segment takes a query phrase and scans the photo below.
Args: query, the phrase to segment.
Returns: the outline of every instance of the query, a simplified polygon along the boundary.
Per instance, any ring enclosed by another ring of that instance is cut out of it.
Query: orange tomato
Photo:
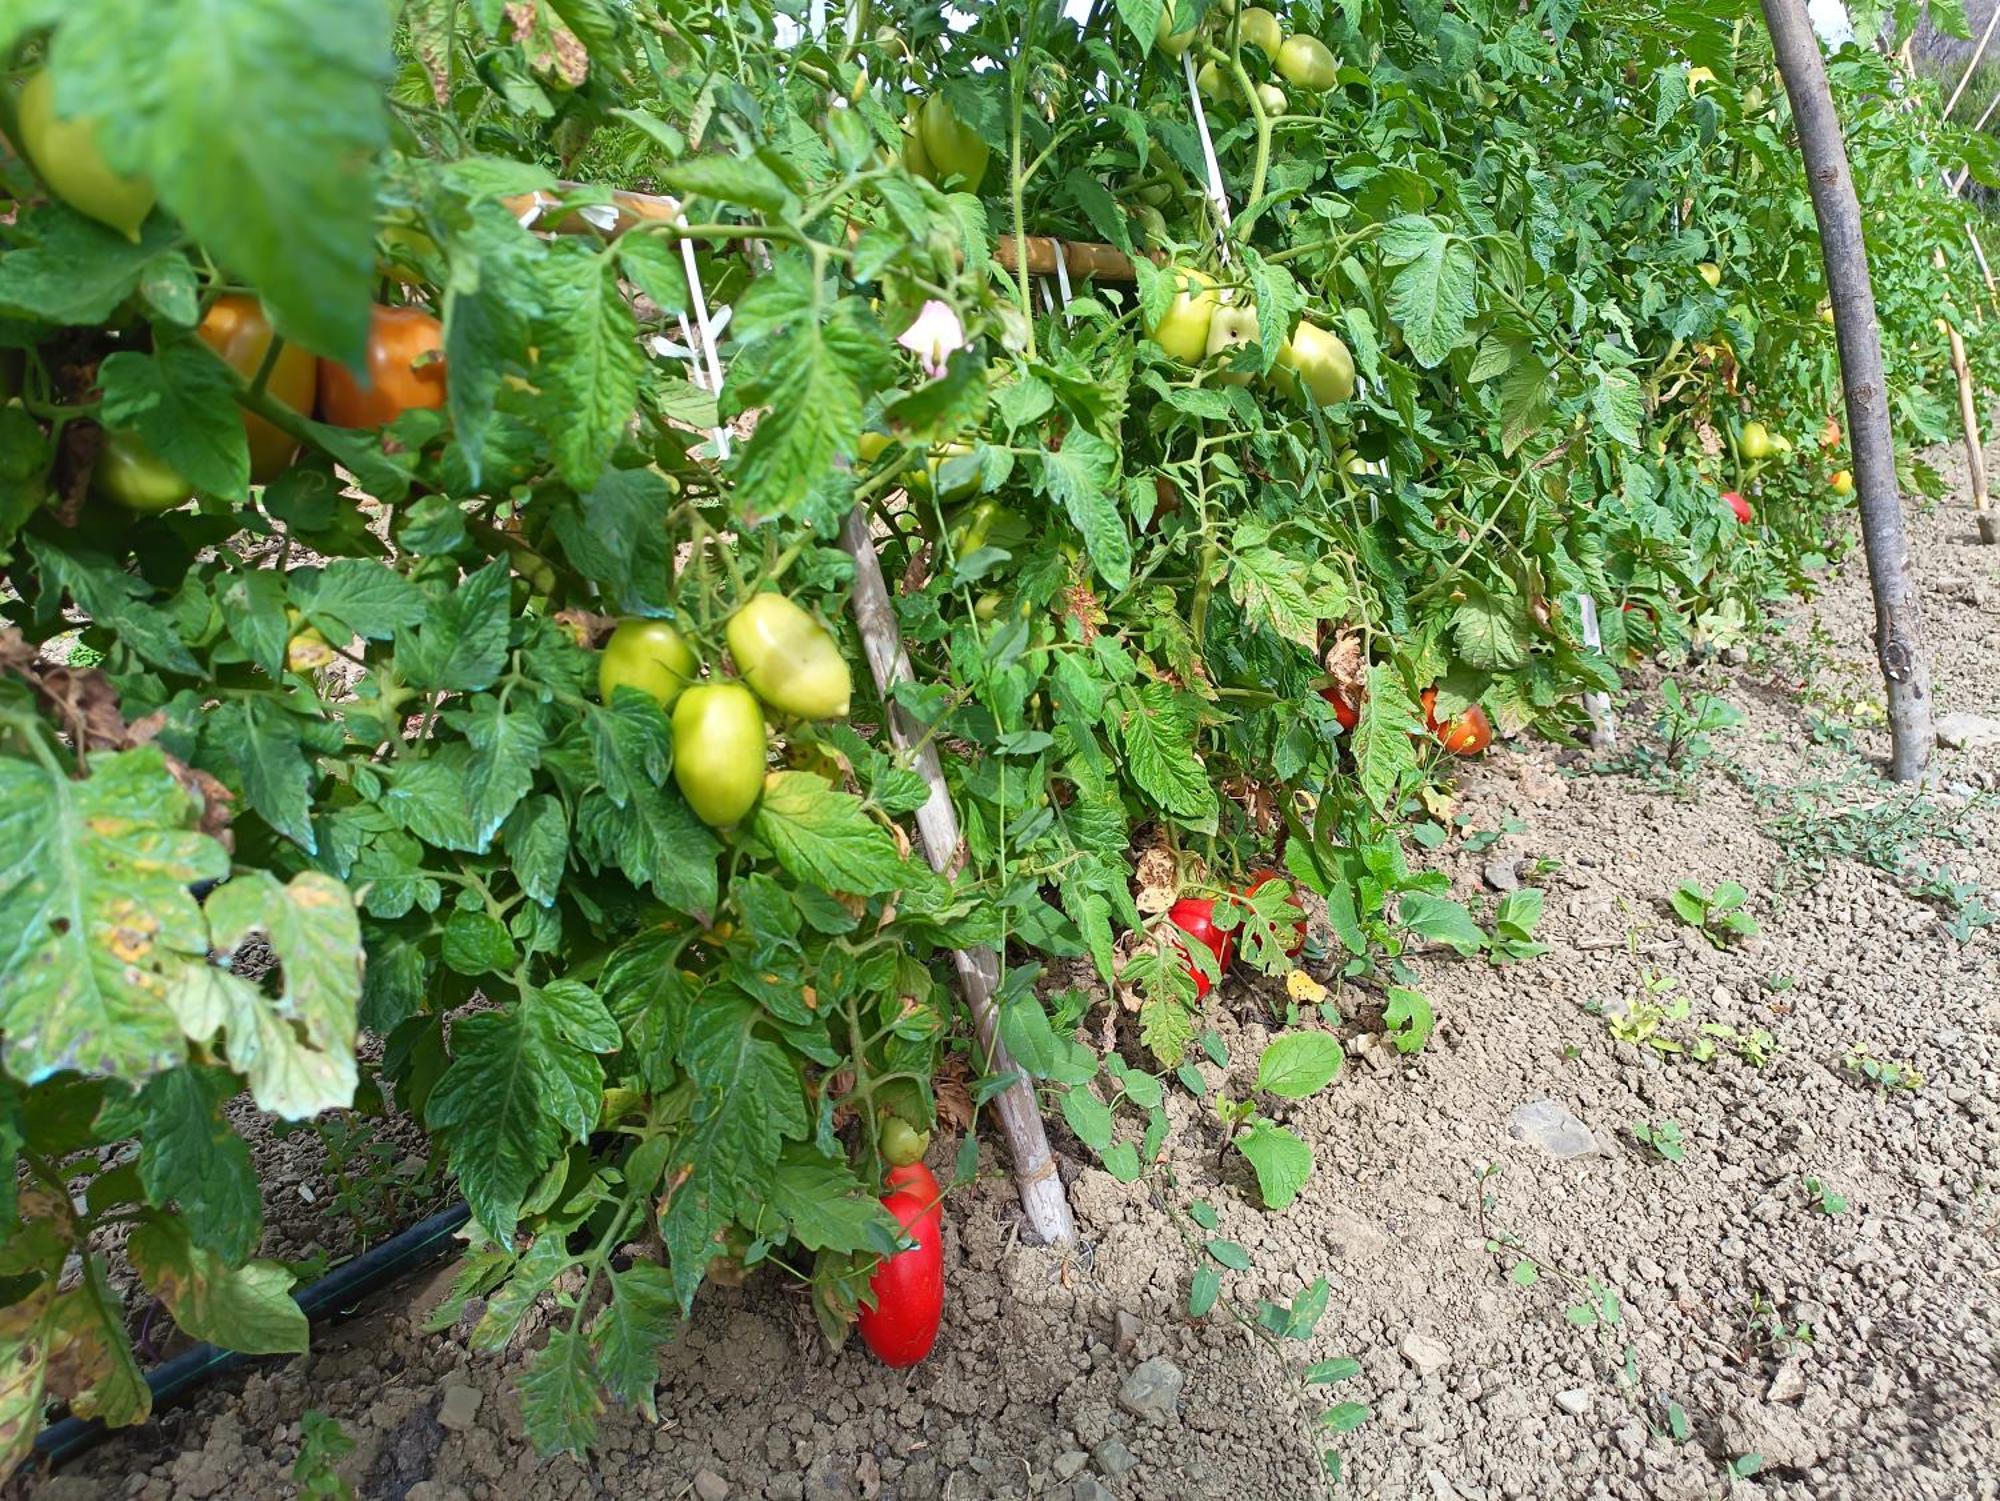
[[[271,322],[257,299],[247,294],[231,293],[218,298],[197,329],[200,338],[244,379],[253,382],[262,367],[273,338]],[[300,345],[287,343],[281,348],[266,383],[266,391],[274,400],[303,415],[312,413],[318,384],[317,359]],[[266,483],[288,468],[298,443],[266,420],[246,411],[243,417],[250,454],[250,478],[255,483]]]
[[[1471,756],[1480,754],[1490,746],[1493,736],[1491,721],[1481,706],[1473,704],[1460,715],[1442,724],[1436,719],[1434,709],[1438,690],[1431,688],[1423,691],[1420,700],[1427,726],[1445,749],[1454,755]]]
[[[390,423],[407,410],[441,408],[446,400],[447,378],[441,323],[419,308],[378,306],[374,309],[366,357],[365,384],[348,368],[332,360],[319,360],[319,394],[322,420],[343,428],[377,428]]]

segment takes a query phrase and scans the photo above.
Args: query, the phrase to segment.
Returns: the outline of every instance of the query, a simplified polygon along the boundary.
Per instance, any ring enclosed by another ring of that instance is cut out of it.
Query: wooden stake
[[[912,680],[912,668],[900,641],[899,626],[863,509],[855,508],[842,524],[841,545],[856,564],[850,604],[881,700],[890,707],[890,736],[899,749],[914,756],[915,768],[929,786],[929,797],[915,814],[920,843],[933,870],[954,877],[962,864],[959,827],[929,729],[893,700],[894,685]],[[989,1076],[1015,1075],[1015,1079],[988,1102],[1012,1159],[1016,1186],[1030,1226],[1045,1243],[1065,1243],[1075,1240],[1075,1225],[1031,1087],[1000,1039],[994,995],[1000,981],[995,953],[983,948],[954,951],[953,958]]]
[[[1969,477],[1972,485],[1975,522],[1982,542],[1990,545],[2000,540],[2000,531],[1990,510],[1987,478],[1976,412],[1976,396],[1962,336],[1955,325],[1946,320],[1958,392],[1959,406],[1967,455]]]
[[[1876,649],[1884,680],[1892,748],[1889,774],[1894,781],[1922,780],[1928,772],[1934,741],[1928,657],[1924,645],[1920,599],[1904,530],[1877,319],[1858,201],[1818,42],[1805,13],[1804,0],[1760,0],[1796,122],[1833,304],[1863,535],[1877,617]]]

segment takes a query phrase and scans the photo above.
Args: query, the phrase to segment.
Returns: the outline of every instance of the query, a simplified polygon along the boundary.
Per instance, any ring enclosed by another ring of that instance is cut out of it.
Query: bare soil
[[[797,1290],[769,1281],[707,1292],[663,1369],[657,1422],[614,1411],[591,1461],[539,1460],[523,1438],[513,1388],[524,1354],[474,1356],[464,1333],[422,1333],[448,1269],[318,1333],[311,1357],[243,1375],[12,1494],[64,1500],[290,1496],[304,1412],[329,1413],[358,1444],[339,1468],[367,1501],[508,1501],[595,1497],[803,1498],[1210,1497],[1279,1501],[1327,1494],[1323,1449],[1342,1453],[1341,1493],[1370,1498],[1992,1498],[2000,1495],[2000,1200],[2000,928],[1952,934],[1960,900],[1915,893],[1904,859],[1942,867],[1967,890],[2000,892],[2000,752],[1944,752],[1922,839],[1900,848],[1914,816],[1876,776],[1886,738],[1870,726],[1873,614],[1858,556],[1743,662],[1675,667],[1683,686],[1717,693],[1745,716],[1688,777],[1592,771],[1589,757],[1538,744],[1497,751],[1464,778],[1459,812],[1498,843],[1443,854],[1460,894],[1487,910],[1486,869],[1514,857],[1547,894],[1546,957],[1505,967],[1443,957],[1419,961],[1440,1025],[1429,1049],[1406,1060],[1367,1045],[1380,1004],[1361,990],[1340,995],[1351,1064],[1332,1088],[1283,1112],[1318,1160],[1299,1202],[1269,1214],[1192,1096],[1173,1089],[1176,1130],[1162,1166],[1129,1187],[1100,1172],[1055,1121],[1084,1242],[1071,1250],[1025,1246],[1002,1162],[948,1206],[949,1306],[937,1353],[916,1371],[890,1373],[857,1348],[828,1353]],[[1914,521],[1941,708],[2000,715],[2000,564],[1956,505]],[[263,1147],[282,1195],[269,1247],[331,1246],[325,1164],[298,1135]],[[1711,1061],[1616,1040],[1609,1023],[1655,992],[1690,1004],[1665,1035],[1693,1045],[1704,1022],[1774,1039],[1762,1068],[1722,1044]],[[1664,897],[1683,881],[1746,885],[1758,935],[1718,949],[1671,914]],[[1277,999],[1236,978],[1214,1014],[1232,1063],[1209,1080],[1246,1090]],[[1183,1312],[1205,1235],[1186,1213],[1199,1200],[1251,1257],[1204,1322]],[[1324,1273],[1334,1297],[1312,1340],[1278,1346],[1250,1326],[1258,1297],[1286,1299]],[[1561,1160],[1509,1134],[1511,1112],[1545,1098],[1575,1113],[1596,1150]],[[1921,1071],[1921,1088],[1881,1089],[1844,1064],[1856,1047]],[[1161,1360],[1184,1378],[1177,1398],[1150,1412],[1127,1378]],[[1633,1138],[1633,1124],[1679,1126],[1685,1160],[1664,1161]],[[1300,1385],[1307,1362],[1351,1355],[1362,1373],[1332,1388]],[[1658,708],[1656,670],[1622,707],[1640,745]],[[1344,1436],[1319,1425],[1330,1404],[1352,1399],[1374,1416]],[[1581,1328],[1569,1310],[1610,1294],[1617,1320]],[[1531,1286],[1508,1276],[1525,1255],[1541,1269]],[[1728,1474],[1746,1453],[1762,1459],[1754,1477]]]

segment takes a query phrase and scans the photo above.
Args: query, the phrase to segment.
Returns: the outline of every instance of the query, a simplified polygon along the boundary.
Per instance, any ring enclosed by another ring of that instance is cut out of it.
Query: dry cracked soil
[[[1325,1450],[1341,1456],[1336,1495],[1440,1501],[1510,1498],[1992,1498],[2000,1495],[2000,1200],[2000,985],[1981,892],[2000,907],[2000,748],[1942,751],[1938,787],[1915,801],[1875,777],[1887,737],[1870,724],[1873,613],[1858,555],[1767,637],[1672,675],[1742,714],[1678,773],[1638,764],[1607,774],[1586,754],[1530,743],[1498,750],[1464,777],[1457,808],[1469,832],[1435,857],[1478,913],[1517,880],[1544,890],[1546,956],[1502,967],[1443,955],[1418,961],[1439,1022],[1430,1047],[1406,1059],[1378,1046],[1380,998],[1352,988],[1339,997],[1350,1064],[1332,1087],[1279,1113],[1312,1144],[1317,1166],[1293,1207],[1270,1214],[1195,1096],[1170,1088],[1175,1130],[1161,1164],[1129,1186],[1109,1176],[1053,1121],[1083,1239],[1070,1250],[1026,1245],[1001,1161],[948,1205],[949,1306],[936,1354],[908,1373],[823,1346],[801,1294],[772,1280],[709,1290],[663,1367],[656,1422],[615,1410],[590,1461],[538,1459],[523,1437],[514,1385],[525,1353],[474,1355],[464,1332],[423,1333],[449,1271],[394,1289],[317,1337],[309,1358],[239,1374],[54,1474],[18,1479],[6,1494],[54,1501],[289,1497],[306,1412],[329,1414],[356,1443],[338,1469],[365,1501],[523,1501],[527,1498],[1224,1498],[1275,1501],[1329,1494]],[[1940,708],[2000,717],[2000,562],[1956,502],[1913,518]],[[337,1187],[307,1134],[261,1148],[280,1197],[266,1251],[341,1250]],[[1239,977],[1212,1016],[1231,1063],[1200,1064],[1210,1084],[1246,1091],[1279,999]],[[1745,886],[1757,933],[1718,948],[1671,912],[1668,892],[1732,880]],[[1191,1276],[1207,1259],[1197,1202],[1248,1255],[1205,1320],[1186,1316]],[[1288,1300],[1323,1275],[1332,1297],[1310,1340],[1276,1342],[1255,1327],[1257,1299]],[[1626,745],[1654,746],[1661,670],[1643,669],[1624,705]],[[1555,1143],[1509,1125],[1536,1101],[1569,1132]],[[1305,1386],[1306,1366],[1342,1356],[1360,1368],[1336,1384]],[[1634,1125],[1677,1128],[1679,1161],[1642,1143]],[[1324,1420],[1336,1404],[1363,1404],[1368,1419],[1345,1433]],[[1851,1060],[1892,1066],[1873,1081]]]

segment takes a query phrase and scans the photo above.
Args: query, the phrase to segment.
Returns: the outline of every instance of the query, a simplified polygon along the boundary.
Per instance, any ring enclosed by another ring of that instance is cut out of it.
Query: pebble
[[[2000,747],[2000,720],[1968,713],[1951,713],[1939,718],[1933,723],[1938,744],[1947,748],[1973,750],[1985,750]]]
[[[1115,1497],[1094,1477],[1086,1474],[1076,1477],[1071,1486],[1072,1501],[1116,1501]]]
[[[1089,1462],[1089,1455],[1081,1451],[1072,1450],[1059,1455],[1054,1462],[1053,1469],[1058,1478],[1064,1480],[1072,1479],[1084,1469]]]
[[[1091,1450],[1091,1459],[1099,1471],[1107,1477],[1116,1477],[1129,1471],[1137,1465],[1138,1461],[1126,1444],[1116,1437],[1108,1437]]]
[[[1773,1403],[1797,1401],[1804,1396],[1806,1388],[1802,1362],[1799,1358],[1794,1357],[1784,1361],[1774,1374],[1768,1389],[1766,1400]]]
[[[1122,1309],[1115,1313],[1113,1321],[1113,1348],[1119,1354],[1129,1354],[1134,1350],[1143,1328],[1141,1320],[1136,1316]]]
[[[1508,1132],[1512,1138],[1534,1146],[1559,1160],[1596,1154],[1598,1145],[1589,1127],[1566,1107],[1553,1100],[1539,1099],[1519,1106],[1509,1115]]]
[[[704,1468],[697,1471],[691,1481],[693,1493],[701,1501],[725,1501],[731,1490],[730,1482],[712,1471]]]
[[[1445,1342],[1414,1330],[1406,1335],[1399,1348],[1403,1357],[1421,1375],[1427,1377],[1447,1366],[1452,1361],[1452,1350]]]
[[[1163,1357],[1154,1357],[1141,1363],[1122,1383],[1118,1396],[1119,1405],[1134,1416],[1171,1412],[1175,1407],[1185,1382],[1183,1371]]]
[[[483,1399],[483,1392],[477,1388],[461,1382],[451,1382],[444,1386],[437,1417],[440,1426],[451,1431],[465,1431],[473,1426]]]
[[[1588,1412],[1594,1404],[1594,1395],[1590,1390],[1583,1388],[1571,1388],[1556,1393],[1554,1401],[1561,1410],[1574,1416],[1581,1416]]]
[[[1495,892],[1512,892],[1520,887],[1518,860],[1510,857],[1493,859],[1485,863],[1482,872],[1484,883]]]

